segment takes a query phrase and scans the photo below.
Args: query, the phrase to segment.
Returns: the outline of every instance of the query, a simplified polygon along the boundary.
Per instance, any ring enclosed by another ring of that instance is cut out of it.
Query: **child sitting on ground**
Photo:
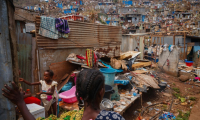
[[[37,82],[31,83],[23,79],[20,79],[20,82],[23,82],[31,86],[34,85],[41,85],[42,89],[42,92],[36,94],[40,95],[40,97],[42,101],[45,108],[46,113],[48,112],[49,115],[52,114],[56,115],[56,104],[57,106],[56,98],[56,94],[55,90],[57,90],[57,82],[53,81],[52,79],[54,75],[53,71],[49,70],[46,70],[44,73],[44,80],[40,80],[40,82]],[[50,107],[54,108],[53,109],[53,114],[51,111]]]

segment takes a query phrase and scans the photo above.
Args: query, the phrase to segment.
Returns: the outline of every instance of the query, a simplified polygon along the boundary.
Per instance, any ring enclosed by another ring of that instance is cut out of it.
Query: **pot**
[[[114,106],[111,100],[105,98],[101,101],[100,105],[100,109],[103,110],[109,111],[113,111],[113,108]]]
[[[167,84],[163,83],[158,84],[159,88],[160,86],[160,91],[164,90],[167,86]]]
[[[113,87],[109,85],[105,85],[105,90],[104,97],[102,98],[106,98],[110,100],[111,100],[111,95],[116,91],[112,89],[114,88]]]

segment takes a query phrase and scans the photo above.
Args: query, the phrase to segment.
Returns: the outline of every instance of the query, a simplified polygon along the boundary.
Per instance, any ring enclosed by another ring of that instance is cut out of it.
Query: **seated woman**
[[[107,120],[105,119],[112,120],[125,120],[122,116],[117,113],[110,111],[101,111],[100,108],[100,102],[102,101],[105,91],[105,83],[103,74],[98,70],[91,69],[87,69],[82,71],[78,74],[78,75],[76,83],[76,94],[78,101],[84,103],[84,108],[81,110],[76,112],[72,111],[64,113],[60,116],[59,120],[65,120],[63,119],[70,120]],[[28,110],[23,100],[23,96],[18,89],[14,83],[12,83],[13,85],[13,89],[12,89],[6,85],[4,86],[10,91],[3,89],[3,95],[6,97],[19,107],[19,109],[21,112],[24,119],[33,120],[35,120]],[[53,115],[52,118],[48,118],[53,120],[56,119]]]

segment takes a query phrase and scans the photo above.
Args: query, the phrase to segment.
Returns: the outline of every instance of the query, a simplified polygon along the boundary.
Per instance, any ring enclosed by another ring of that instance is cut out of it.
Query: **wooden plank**
[[[24,21],[31,22],[29,21],[34,22],[35,22],[36,19],[35,18],[37,15],[37,13],[28,11],[29,10],[25,10],[21,8],[18,8],[16,7],[14,15],[15,20]]]
[[[133,70],[134,69],[144,67],[150,66],[151,65],[151,61],[147,62],[140,62],[132,65]]]
[[[13,77],[13,81],[17,84],[15,85],[19,85],[19,70],[18,61],[17,46],[17,40],[16,33],[15,28],[16,30],[15,24],[14,13],[15,9],[13,7],[15,6],[12,6],[11,2],[10,2],[7,0],[6,0],[8,13],[8,26],[9,30],[10,42],[10,46],[12,58],[12,63]]]

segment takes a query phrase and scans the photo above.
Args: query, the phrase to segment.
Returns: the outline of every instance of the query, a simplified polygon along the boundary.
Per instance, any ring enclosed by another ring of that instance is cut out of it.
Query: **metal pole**
[[[185,48],[186,48],[185,44],[186,40],[186,33],[184,31],[184,59],[186,59],[186,53]]]

